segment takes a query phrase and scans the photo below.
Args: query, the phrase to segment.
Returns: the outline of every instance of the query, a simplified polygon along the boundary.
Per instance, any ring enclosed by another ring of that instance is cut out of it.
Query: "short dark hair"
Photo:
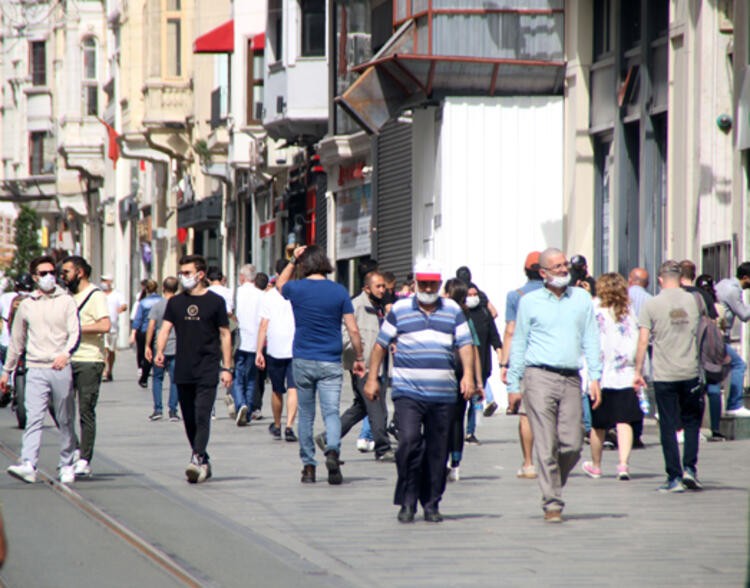
[[[695,263],[690,260],[686,259],[679,262],[681,273],[681,277],[690,281],[694,281],[696,277],[696,267]]]
[[[221,281],[224,277],[222,272],[219,267],[213,266],[207,267],[207,279],[212,282],[215,281]]]
[[[82,270],[85,277],[88,278],[90,277],[92,269],[90,265],[83,257],[75,255],[71,255],[64,258],[62,261],[63,264],[67,263],[71,263],[76,269]]]
[[[396,281],[396,276],[393,272],[389,271],[388,271],[381,274],[387,284],[390,283],[395,283]]]
[[[737,279],[741,279],[744,277],[750,277],[750,262],[744,262],[739,265],[737,269],[736,274]]]
[[[313,274],[321,274],[326,275],[332,273],[334,269],[323,248],[318,245],[309,245],[300,256],[297,261],[302,276],[306,277]]]
[[[179,261],[179,265],[193,264],[197,271],[202,271],[207,274],[207,266],[206,261],[204,257],[200,255],[183,255]]]
[[[260,290],[264,290],[267,288],[269,281],[269,277],[266,273],[260,272],[255,275],[254,282],[255,287]]]
[[[280,275],[288,264],[289,262],[288,260],[281,258],[283,259],[278,259],[275,265],[275,268],[276,274]]]
[[[148,294],[152,294],[157,292],[158,286],[157,282],[149,279],[146,284],[145,289],[145,290]]]
[[[32,275],[36,273],[38,266],[42,264],[48,263],[56,267],[55,261],[53,257],[48,255],[44,255],[32,259],[29,266],[29,270]]]
[[[384,279],[384,275],[378,271],[373,271],[369,272],[364,276],[363,285],[369,287],[371,284],[373,279],[377,276],[383,277]]]
[[[172,276],[169,276],[163,280],[162,287],[163,292],[166,292],[174,294],[178,291],[179,286],[179,282],[177,278]]]
[[[470,268],[467,266],[460,266],[456,271],[456,278],[461,280],[468,284],[472,281],[472,274]]]

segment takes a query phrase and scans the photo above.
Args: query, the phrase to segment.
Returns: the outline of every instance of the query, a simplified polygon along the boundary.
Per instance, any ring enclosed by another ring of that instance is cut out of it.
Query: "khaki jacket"
[[[364,291],[352,300],[352,304],[354,308],[354,314],[361,337],[364,354],[364,358],[366,370],[369,370],[370,354],[379,334],[380,326],[376,310],[370,301],[368,296]],[[356,355],[349,336],[346,326],[342,324],[343,351],[342,356],[342,362],[344,369],[352,370]]]

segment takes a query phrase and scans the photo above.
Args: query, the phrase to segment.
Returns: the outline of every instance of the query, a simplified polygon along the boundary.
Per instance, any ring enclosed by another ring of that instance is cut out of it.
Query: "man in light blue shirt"
[[[534,448],[539,464],[539,481],[545,520],[549,522],[562,522],[562,489],[570,472],[579,460],[583,444],[582,409],[580,398],[581,382],[579,372],[579,358],[585,356],[590,381],[589,392],[594,410],[601,402],[599,383],[601,372],[599,333],[594,314],[591,296],[582,289],[568,286],[570,280],[568,260],[559,249],[550,248],[540,254],[540,273],[545,282],[545,287],[526,294],[520,301],[511,351],[508,379],[508,402],[512,405],[518,402],[520,378],[524,377],[524,403],[534,436]]]
[[[637,317],[640,312],[640,309],[645,301],[653,297],[646,289],[649,284],[649,272],[644,268],[636,267],[631,270],[628,280],[628,294]]]

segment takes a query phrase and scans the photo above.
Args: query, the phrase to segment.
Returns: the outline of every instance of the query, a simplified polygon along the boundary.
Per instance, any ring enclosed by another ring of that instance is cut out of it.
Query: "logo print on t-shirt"
[[[196,304],[192,304],[187,307],[186,311],[188,316],[187,315],[187,320],[200,320],[198,316],[199,312],[199,308]]]

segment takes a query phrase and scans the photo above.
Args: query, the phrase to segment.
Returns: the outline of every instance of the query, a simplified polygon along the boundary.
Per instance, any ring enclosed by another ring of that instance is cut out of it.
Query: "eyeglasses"
[[[549,271],[559,271],[563,269],[570,269],[572,263],[568,262],[564,262],[566,263],[560,263],[555,265],[551,267],[542,267],[542,269]]]
[[[57,271],[53,270],[47,270],[43,271],[40,271],[36,272],[36,276],[43,277],[47,275],[55,275]]]

